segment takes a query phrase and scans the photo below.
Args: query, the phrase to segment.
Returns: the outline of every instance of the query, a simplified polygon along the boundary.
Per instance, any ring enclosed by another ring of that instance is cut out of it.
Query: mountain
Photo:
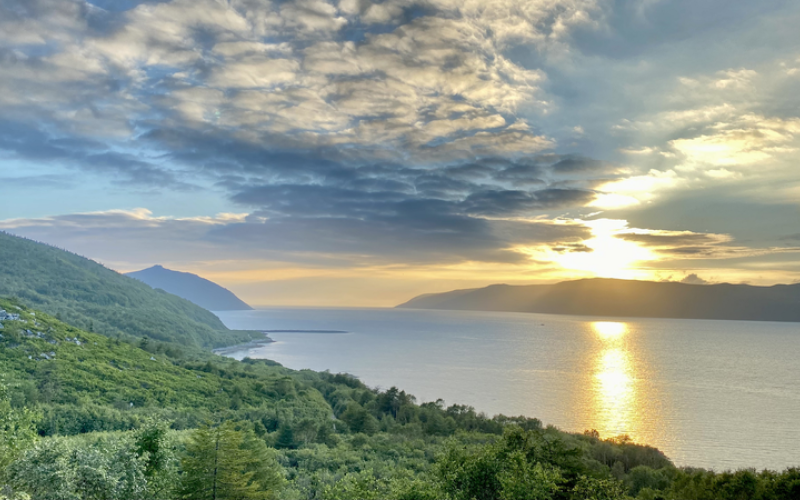
[[[212,313],[184,299],[161,290],[156,290],[138,280],[122,275],[91,260],[51,246],[0,232],[0,297],[18,297],[27,304],[81,328],[114,337],[146,337],[165,342],[171,342],[190,347],[216,347],[235,344],[255,338],[258,333],[231,331]]]
[[[125,275],[137,279],[154,288],[160,289],[188,300],[199,306],[212,311],[239,310],[251,310],[252,308],[228,290],[208,280],[194,274],[170,270],[158,265],[143,270],[127,273]]]
[[[231,414],[237,408],[252,413],[258,408],[273,408],[282,398],[291,397],[292,402],[284,401],[284,407],[321,420],[326,420],[333,411],[320,393],[307,386],[296,372],[267,361],[244,363],[208,353],[195,360],[172,357],[153,342],[144,339],[131,343],[78,329],[40,311],[30,309],[17,300],[0,299],[0,365],[2,373],[0,388],[6,383],[31,406],[37,405],[43,417],[38,426],[43,434],[74,434],[97,430],[118,430],[130,428],[145,417],[159,416],[184,426],[196,426],[218,413]],[[237,418],[246,418],[244,413]]]
[[[602,316],[779,321],[800,322],[800,284],[762,287],[738,284],[701,285],[672,282],[653,282],[596,278],[563,282],[550,285],[530,285],[526,286],[494,285],[479,289],[461,290],[444,293],[422,295],[396,307],[401,308],[500,311]]]

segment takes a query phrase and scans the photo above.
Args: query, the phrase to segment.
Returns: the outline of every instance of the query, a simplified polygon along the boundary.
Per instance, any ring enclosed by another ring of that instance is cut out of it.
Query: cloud
[[[618,235],[666,260],[747,258],[776,251],[767,242],[798,231],[791,225],[800,187],[794,160],[800,147],[798,45],[794,27],[800,23],[800,4],[775,0],[763,2],[600,2],[596,0],[386,0],[381,2],[308,0],[125,0],[0,0],[0,162],[8,167],[1,177],[15,183],[41,179],[42,198],[28,202],[15,195],[13,216],[97,210],[95,215],[73,215],[14,227],[68,240],[85,225],[96,242],[109,233],[127,243],[127,230],[168,250],[180,234],[197,245],[199,254],[220,258],[224,251],[247,258],[305,259],[314,263],[411,262],[440,265],[452,261],[531,265],[533,253],[520,249],[545,247],[556,254],[588,254],[586,212],[611,210],[638,227],[655,228]],[[86,194],[116,185],[116,206],[87,195],[80,205],[55,194],[75,181]],[[198,216],[166,218],[107,209],[145,205],[155,212]],[[726,203],[760,207],[759,214],[780,208],[780,217],[750,217],[744,208],[712,209]],[[654,210],[692,195],[694,210]],[[215,211],[247,212],[244,220],[217,220]]]
[[[700,277],[696,273],[692,273],[685,276],[680,282],[682,283],[700,285],[705,285],[710,283],[710,282]]]
[[[725,259],[757,256],[798,251],[798,249],[781,247],[771,248],[756,248],[733,244],[733,238],[726,234],[702,233],[687,231],[647,230],[634,229],[618,233],[614,237],[627,241],[634,242],[644,247],[651,249],[664,258],[677,259]]]
[[[53,138],[31,127],[23,127],[7,122],[0,122],[0,148],[13,158],[26,160],[60,164],[70,168],[101,174],[111,178],[115,183],[125,186],[139,186],[167,188],[181,190],[192,189],[196,186],[178,179],[177,175],[159,164],[141,160],[139,156],[128,152],[109,150],[105,144],[91,140],[72,138],[59,139]]]
[[[269,260],[328,266],[351,266],[401,264],[456,264],[461,262],[520,263],[527,261],[527,257],[515,250],[522,245],[560,244],[576,245],[591,233],[583,224],[544,220],[528,221],[516,220],[492,221],[454,214],[437,214],[437,207],[426,203],[406,203],[396,207],[395,212],[366,219],[322,216],[290,216],[268,217],[262,213],[242,214],[219,214],[213,217],[157,217],[147,209],[123,210],[65,215],[34,219],[13,219],[0,222],[1,229],[97,256],[105,261],[142,262],[178,261],[190,252],[196,260]]]
[[[529,192],[514,190],[490,190],[473,193],[464,200],[463,204],[467,213],[488,216],[499,216],[518,215],[537,211],[578,205],[582,206],[592,201],[596,195],[592,192],[587,190],[561,189],[546,189],[537,191]]]

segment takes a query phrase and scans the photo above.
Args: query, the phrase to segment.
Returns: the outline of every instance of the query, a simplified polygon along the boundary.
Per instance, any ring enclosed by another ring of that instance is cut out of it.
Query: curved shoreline
[[[212,352],[218,355],[225,356],[248,349],[260,347],[267,344],[276,342],[267,333],[267,331],[259,330],[258,331],[266,336],[262,339],[254,340],[244,343],[213,349]]]

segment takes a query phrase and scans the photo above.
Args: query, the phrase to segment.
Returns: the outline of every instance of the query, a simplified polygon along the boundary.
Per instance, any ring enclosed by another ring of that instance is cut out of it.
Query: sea
[[[530,416],[569,432],[598,431],[603,438],[628,435],[634,442],[656,446],[678,465],[722,470],[743,468],[776,469],[800,465],[800,323],[594,317],[520,313],[394,309],[312,308],[270,308],[257,310],[216,312],[229,329],[269,330],[272,343],[229,350],[226,355],[239,359],[246,357],[274,360],[289,368],[353,374],[370,387],[385,389],[395,386],[416,396],[419,403],[441,399],[445,405],[464,404],[490,416],[497,414]]]

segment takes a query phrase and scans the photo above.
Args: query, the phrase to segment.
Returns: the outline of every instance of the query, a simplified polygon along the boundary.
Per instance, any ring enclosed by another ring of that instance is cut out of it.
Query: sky
[[[800,2],[785,0],[491,0],[339,0],[0,0],[0,230],[63,247],[124,273],[157,264],[202,275],[227,287],[252,305],[393,306],[419,294],[500,283],[529,284],[593,277],[765,285],[800,282]]]

